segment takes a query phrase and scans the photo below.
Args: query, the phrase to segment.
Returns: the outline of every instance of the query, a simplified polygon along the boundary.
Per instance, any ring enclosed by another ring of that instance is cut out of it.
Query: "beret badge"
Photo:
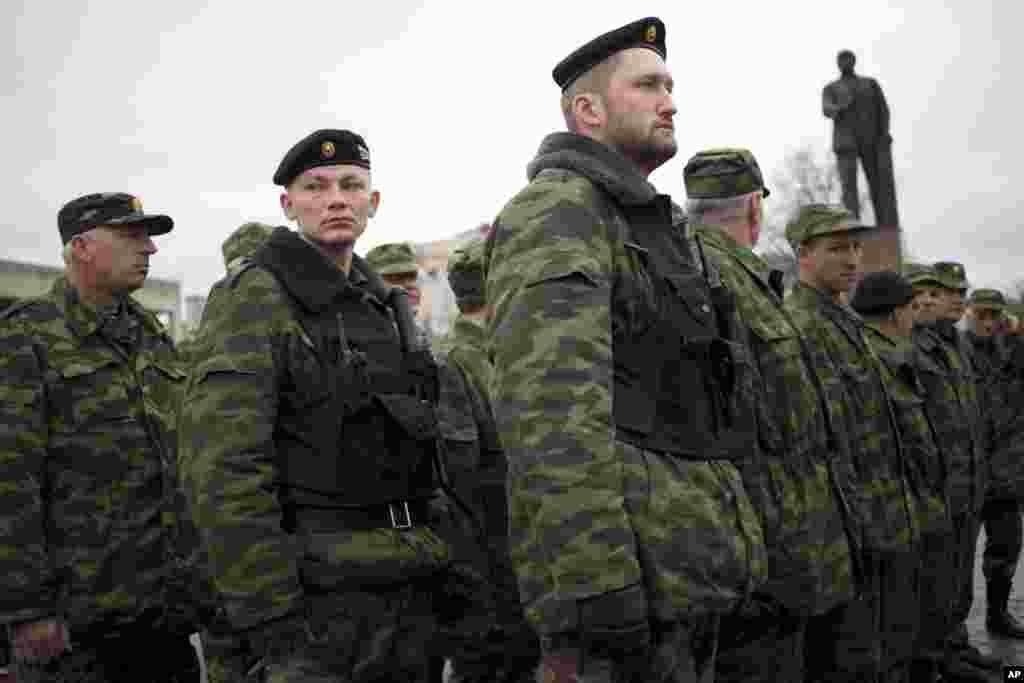
[[[657,39],[657,28],[653,23],[647,27],[645,34],[645,38],[646,42],[654,43]]]
[[[336,152],[336,148],[334,143],[330,141],[324,141],[321,146],[321,154],[322,158],[327,159],[333,158]]]

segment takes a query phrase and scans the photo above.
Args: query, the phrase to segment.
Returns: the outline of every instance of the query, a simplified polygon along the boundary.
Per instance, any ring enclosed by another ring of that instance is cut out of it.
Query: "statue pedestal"
[[[902,262],[902,247],[901,232],[899,226],[885,226],[879,225],[877,231],[868,234],[862,242],[862,272],[867,273],[888,270],[900,273]]]

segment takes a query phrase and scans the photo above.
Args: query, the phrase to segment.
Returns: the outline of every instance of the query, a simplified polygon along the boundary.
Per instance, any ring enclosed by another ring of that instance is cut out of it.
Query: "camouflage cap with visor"
[[[166,234],[173,229],[173,220],[168,216],[160,214],[144,214],[141,199],[128,193],[94,193],[77,198],[64,205],[58,212],[58,227],[63,243],[67,244],[74,237],[100,226],[112,226],[145,225],[150,236]]]
[[[687,163],[684,169],[684,182],[689,199],[707,199],[736,197],[761,190],[766,198],[771,192],[765,187],[762,173],[754,156],[749,150],[738,148],[716,148],[698,152]]]
[[[410,273],[418,273],[419,269],[412,246],[408,243],[390,243],[379,245],[370,250],[364,258],[367,264],[380,275],[388,275]]]
[[[933,263],[933,268],[941,285],[949,289],[965,292],[969,286],[964,266],[960,262],[944,261]]]
[[[814,238],[843,233],[860,234],[874,229],[860,224],[853,214],[843,206],[816,203],[802,206],[797,213],[796,217],[787,225],[785,233],[786,239],[795,250],[801,245]]]
[[[448,281],[459,305],[480,306],[485,303],[485,282],[483,266],[484,254],[484,240],[480,238],[474,238],[453,252],[448,263]]]
[[[929,264],[913,262],[906,262],[903,268],[903,275],[912,286],[936,285],[941,285],[941,282],[933,267]]]
[[[1003,293],[996,289],[983,288],[972,291],[967,303],[974,308],[988,308],[1002,311],[1008,309],[1008,303]]]

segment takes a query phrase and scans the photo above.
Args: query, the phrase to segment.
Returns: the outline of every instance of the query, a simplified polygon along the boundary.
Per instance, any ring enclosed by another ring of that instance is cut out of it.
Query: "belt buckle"
[[[409,506],[407,501],[401,501],[401,503],[388,503],[388,511],[392,528],[399,530],[404,530],[409,529],[413,526]]]

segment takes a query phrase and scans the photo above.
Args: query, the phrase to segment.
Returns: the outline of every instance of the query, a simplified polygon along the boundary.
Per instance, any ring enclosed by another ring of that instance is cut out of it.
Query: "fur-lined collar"
[[[387,298],[387,286],[366,264],[360,256],[353,254],[351,271],[348,277],[314,245],[306,241],[289,228],[281,226],[274,230],[270,237],[254,255],[253,261],[271,271],[289,294],[311,313],[320,313],[351,286],[365,288],[383,304]]]
[[[613,148],[584,136],[567,132],[560,132],[549,135],[542,141],[536,157],[527,166],[527,176],[530,181],[545,169],[563,169],[580,173],[605,190],[624,206],[649,204],[658,193],[641,173],[635,164]]]

